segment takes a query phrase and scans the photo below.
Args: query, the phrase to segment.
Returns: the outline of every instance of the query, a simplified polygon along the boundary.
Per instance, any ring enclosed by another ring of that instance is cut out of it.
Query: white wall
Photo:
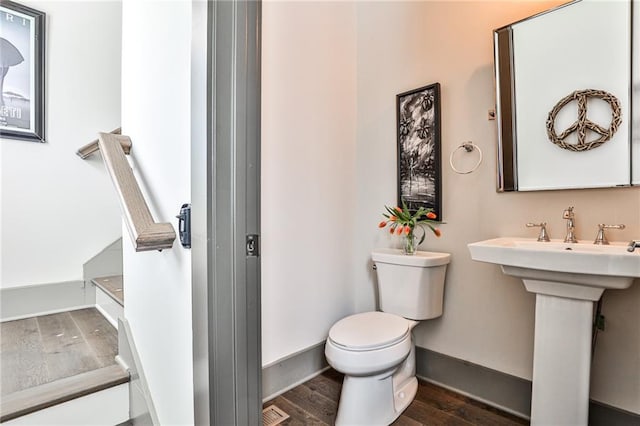
[[[155,221],[177,223],[175,217],[182,203],[190,201],[191,45],[191,1],[148,2],[131,0],[123,3],[122,90],[122,115],[123,133],[131,137],[133,143],[132,160],[135,171]],[[126,306],[125,312],[144,370],[160,423],[164,425],[182,425],[193,424],[192,302],[191,297],[191,254],[176,241],[170,250],[135,253],[127,232],[123,231],[123,245]]]
[[[563,208],[575,205],[579,239],[594,239],[598,223],[626,223],[626,230],[610,233],[610,239],[623,241],[640,236],[640,188],[583,190],[498,194],[495,190],[495,122],[487,120],[487,110],[494,107],[492,30],[557,4],[558,0],[542,2],[379,2],[305,3],[265,2],[263,20],[263,185],[262,189],[263,267],[263,364],[268,364],[322,341],[333,322],[341,316],[375,308],[375,283],[369,258],[372,248],[398,245],[397,240],[376,228],[384,206],[396,203],[396,165],[395,94],[435,82],[442,84],[443,213],[445,221],[442,239],[428,238],[421,249],[450,252],[453,256],[447,277],[444,316],[419,326],[415,334],[419,346],[526,379],[531,378],[535,297],[516,279],[504,276],[496,266],[471,262],[466,243],[501,236],[535,236],[535,231],[523,227],[526,222],[546,220],[553,238],[564,237]],[[592,377],[592,398],[640,414],[640,336],[636,330],[640,319],[640,285],[634,285],[630,290],[606,292],[603,312],[607,317],[607,330],[599,336]],[[483,164],[471,175],[458,175],[448,167],[448,155],[465,140],[473,140],[485,153]],[[357,63],[349,58],[355,51]]]
[[[354,4],[350,2],[307,3],[266,1],[263,5],[262,74],[262,213],[262,356],[264,365],[323,341],[331,325],[354,310],[355,288],[351,280],[352,227],[359,214],[355,209],[355,129],[356,117],[355,94],[355,35],[356,21]]]
[[[83,161],[74,154],[77,149],[97,137],[98,131],[110,131],[120,126],[120,77],[121,1],[90,2],[27,1],[22,3],[46,13],[46,140],[44,144],[4,139],[0,140],[0,207],[1,213],[0,234],[0,287],[7,287],[78,280],[82,280],[82,264],[120,236],[120,212],[115,193],[99,156]]]
[[[531,378],[534,314],[534,296],[526,292],[519,280],[504,276],[497,266],[471,262],[466,243],[501,236],[535,236],[537,232],[524,227],[528,221],[547,221],[552,238],[564,238],[563,208],[575,205],[578,238],[588,240],[595,238],[597,223],[626,223],[627,230],[609,233],[610,239],[623,241],[640,236],[640,188],[583,190],[498,194],[495,190],[495,148],[497,139],[495,122],[487,121],[487,111],[495,104],[492,53],[492,30],[546,8],[544,3],[512,2],[444,2],[375,2],[358,4],[358,90],[357,211],[360,217],[355,236],[353,283],[358,289],[358,311],[374,308],[373,278],[368,267],[368,253],[374,248],[392,244],[387,235],[376,229],[383,205],[394,203],[396,198],[395,129],[395,94],[433,82],[440,82],[442,91],[443,214],[445,221],[442,239],[429,238],[420,248],[453,253],[447,275],[444,316],[416,328],[417,344],[422,347],[527,379]],[[607,330],[599,336],[592,376],[591,398],[640,414],[640,334],[637,327],[640,322],[640,284],[627,290],[605,292],[603,313],[607,316]],[[477,171],[469,175],[457,175],[448,165],[449,154],[465,140],[473,140],[485,152],[484,161]]]

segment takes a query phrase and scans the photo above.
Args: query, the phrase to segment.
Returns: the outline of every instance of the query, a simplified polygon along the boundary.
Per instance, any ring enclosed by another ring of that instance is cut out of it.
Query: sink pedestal
[[[531,280],[523,280],[528,291],[536,292],[535,333],[532,402],[531,425],[588,425],[589,388],[590,380],[593,302],[599,298],[604,290],[591,288],[588,290],[600,290],[593,294],[594,299],[585,300],[568,298],[541,293],[547,286],[547,282]]]
[[[536,294],[535,333],[531,424],[535,426],[561,425],[588,426],[588,414],[591,356],[593,302],[598,300],[605,289],[625,289],[631,286],[635,278],[640,278],[640,259],[637,253],[628,252],[625,244],[595,245],[591,243],[538,242],[532,239],[508,238],[497,238],[467,245],[474,260],[500,265],[505,274],[522,279],[527,290]]]

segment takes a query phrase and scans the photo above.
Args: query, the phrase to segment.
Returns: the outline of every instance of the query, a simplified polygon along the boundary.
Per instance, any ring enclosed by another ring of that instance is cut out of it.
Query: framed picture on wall
[[[439,82],[406,92],[397,95],[398,199],[398,206],[404,202],[413,212],[421,207],[432,209],[437,216],[437,220],[442,221],[441,196],[441,154],[440,89]]]
[[[45,42],[45,13],[36,10],[11,1],[0,0],[0,137],[40,142],[44,142],[45,134],[44,88]]]

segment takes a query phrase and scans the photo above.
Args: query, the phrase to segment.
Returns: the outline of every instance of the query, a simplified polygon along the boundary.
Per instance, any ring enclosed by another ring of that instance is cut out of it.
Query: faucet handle
[[[571,206],[569,207],[563,211],[563,219],[572,219],[574,218],[574,214],[573,210],[574,208],[575,207]]]
[[[593,244],[600,245],[609,245],[609,242],[606,237],[604,230],[607,229],[625,229],[625,224],[614,225],[598,224],[598,231],[595,239]]]
[[[542,242],[549,242],[550,240],[546,228],[547,223],[545,222],[544,222],[536,224],[537,223],[528,223],[527,222],[526,227],[540,227],[540,232],[538,236],[537,241]]]

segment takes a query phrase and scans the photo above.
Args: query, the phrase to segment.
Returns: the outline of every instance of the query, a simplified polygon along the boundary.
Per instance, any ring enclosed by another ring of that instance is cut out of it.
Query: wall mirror
[[[638,34],[640,6],[635,0],[608,2],[593,0],[577,0],[495,30],[494,39],[496,86],[496,106],[498,130],[498,191],[524,191],[627,186],[640,183],[640,75],[638,53],[632,54],[640,45]],[[636,22],[636,33],[632,32],[632,21]]]

